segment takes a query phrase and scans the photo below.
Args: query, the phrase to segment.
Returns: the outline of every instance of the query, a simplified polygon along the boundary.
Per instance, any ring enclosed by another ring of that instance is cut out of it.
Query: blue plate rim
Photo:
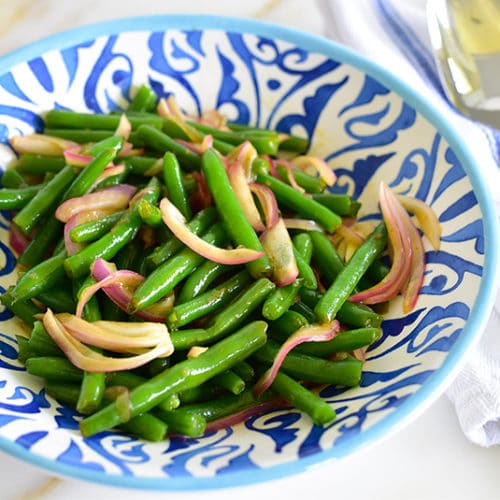
[[[209,29],[251,34],[286,41],[312,52],[319,53],[355,67],[376,79],[398,94],[440,131],[457,155],[470,180],[484,216],[485,254],[484,273],[478,295],[469,317],[459,338],[449,352],[442,366],[428,378],[419,390],[390,415],[363,433],[363,442],[355,438],[313,455],[301,458],[292,463],[273,466],[268,468],[203,478],[187,477],[166,477],[144,478],[132,476],[111,475],[103,472],[91,471],[60,463],[32,453],[20,445],[0,435],[0,449],[26,462],[61,475],[107,485],[149,490],[199,490],[242,486],[266,481],[300,473],[311,467],[342,458],[377,442],[396,432],[431,405],[444,391],[465,361],[465,353],[479,340],[479,333],[486,324],[495,299],[495,285],[500,279],[499,236],[496,211],[486,177],[482,174],[470,149],[463,142],[457,130],[442,115],[411,87],[388,70],[371,61],[347,47],[328,39],[274,23],[250,19],[225,16],[190,14],[127,17],[86,25],[55,34],[29,44],[0,57],[0,74],[4,74],[15,65],[39,56],[48,51],[68,47],[103,36],[117,34],[124,32]]]

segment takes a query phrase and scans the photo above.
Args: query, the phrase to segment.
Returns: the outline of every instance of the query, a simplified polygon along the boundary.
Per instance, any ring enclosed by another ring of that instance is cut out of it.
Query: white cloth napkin
[[[317,0],[317,4],[323,15],[325,26],[323,34],[353,49],[392,71],[396,72],[398,77],[408,83],[435,105],[463,135],[469,143],[474,145],[473,150],[480,164],[496,188],[493,194],[500,215],[500,132],[463,117],[449,104],[441,87],[430,46],[425,17],[425,0],[354,0],[348,2],[344,0]],[[468,439],[482,446],[500,445],[500,293],[485,332],[470,354],[464,367],[447,391],[447,395],[455,407],[460,426]]]

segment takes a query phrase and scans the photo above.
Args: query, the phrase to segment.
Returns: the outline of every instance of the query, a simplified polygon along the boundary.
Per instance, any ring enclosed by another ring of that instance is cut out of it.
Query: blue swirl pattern
[[[484,258],[484,239],[481,210],[467,177],[453,151],[435,129],[398,95],[355,68],[285,42],[249,34],[169,29],[163,32],[130,32],[98,38],[60,51],[51,51],[16,66],[0,77],[1,160],[4,168],[13,157],[7,142],[9,136],[43,129],[42,112],[55,106],[101,113],[125,107],[135,85],[147,82],[162,96],[174,93],[184,110],[196,114],[215,107],[240,122],[272,127],[309,137],[313,142],[312,153],[326,158],[339,176],[335,191],[350,193],[363,201],[362,217],[372,217],[377,211],[377,184],[382,179],[396,191],[421,198],[435,209],[443,228],[442,252],[426,248],[428,267],[422,294],[415,311],[403,317],[400,303],[395,300],[384,322],[384,335],[370,351],[361,387],[347,391],[332,387],[323,390],[321,396],[335,407],[339,417],[328,428],[313,427],[309,418],[295,410],[281,408],[253,418],[244,423],[194,439],[174,437],[162,443],[150,444],[110,431],[85,440],[78,434],[79,415],[47,397],[35,379],[26,375],[16,358],[16,336],[21,328],[7,312],[0,313],[0,434],[34,453],[67,466],[115,476],[140,476],[147,466],[148,478],[203,478],[268,468],[330,449],[354,439],[400,409],[443,363],[469,316],[481,281]],[[15,258],[7,245],[6,223],[0,226],[0,284],[4,289],[15,280]]]

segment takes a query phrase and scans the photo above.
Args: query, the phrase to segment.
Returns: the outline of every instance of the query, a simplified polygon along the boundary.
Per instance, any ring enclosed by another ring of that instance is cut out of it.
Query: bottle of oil
[[[444,82],[450,98],[458,108],[467,113],[467,108],[489,112],[500,111],[500,0],[429,0],[434,17],[434,24],[430,23],[430,36],[436,49],[436,37],[438,38],[439,58],[444,73]]]

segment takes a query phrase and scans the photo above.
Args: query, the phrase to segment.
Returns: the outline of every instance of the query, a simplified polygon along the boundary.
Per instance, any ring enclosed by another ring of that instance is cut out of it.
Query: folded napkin
[[[325,22],[324,35],[354,49],[370,59],[396,73],[399,78],[407,82],[434,105],[467,139],[469,143],[475,145],[474,152],[478,161],[496,188],[493,194],[500,215],[500,132],[463,117],[449,103],[441,86],[430,46],[425,14],[425,0],[357,0],[353,3],[342,0],[316,0]],[[455,407],[459,422],[468,439],[482,446],[500,445],[500,293],[485,331],[467,359],[466,363],[448,390],[447,395]]]

